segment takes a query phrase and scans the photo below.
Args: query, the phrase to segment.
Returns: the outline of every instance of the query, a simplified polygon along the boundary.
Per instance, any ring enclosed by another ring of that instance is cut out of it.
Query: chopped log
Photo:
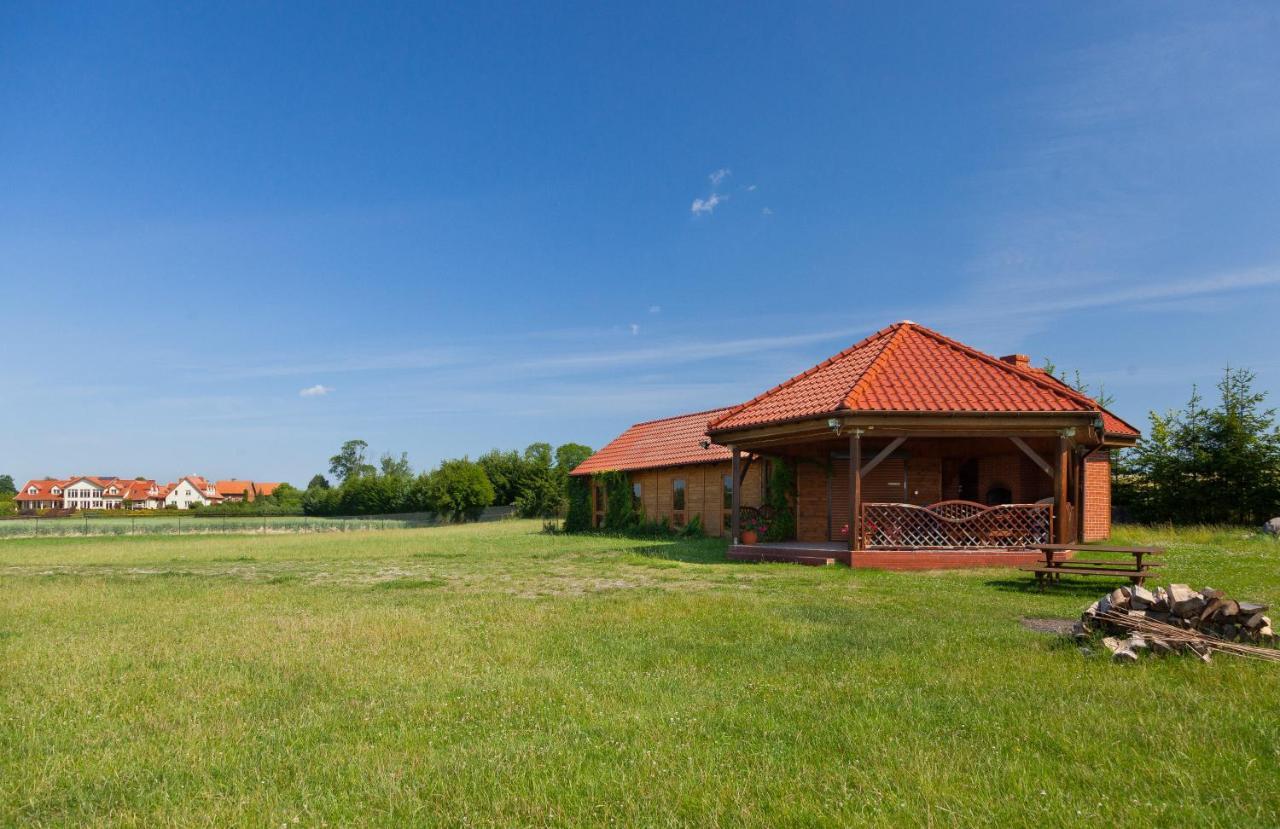
[[[1270,619],[1260,612],[1251,616],[1243,623],[1243,627],[1250,631],[1254,631],[1266,626],[1270,626]]]
[[[1170,607],[1168,593],[1164,588],[1158,586],[1153,592],[1155,599],[1152,605],[1151,609],[1157,612],[1167,613]]]
[[[1133,663],[1138,661],[1139,657],[1134,651],[1127,648],[1121,648],[1114,653],[1112,658],[1114,662],[1123,663]]]
[[[1216,615],[1216,619],[1229,621],[1240,615],[1239,603],[1233,600],[1227,599],[1223,599]]]
[[[1247,617],[1260,612],[1264,612],[1269,609],[1268,605],[1252,602],[1239,602],[1239,613]]]
[[[1219,599],[1224,597],[1225,593],[1223,590],[1206,587],[1200,591],[1200,594],[1208,603],[1215,599]]]
[[[1112,609],[1127,609],[1129,606],[1129,597],[1127,588],[1122,587],[1116,589],[1109,595],[1110,605]]]
[[[1209,601],[1199,615],[1199,619],[1202,624],[1206,623],[1215,616],[1215,615],[1224,604],[1221,598],[1215,597]]]
[[[1115,637],[1109,637],[1103,637],[1102,643],[1104,647],[1114,654],[1120,650],[1122,646],[1121,640]]]
[[[1151,637],[1149,640],[1150,647],[1153,653],[1164,655],[1175,653],[1175,648],[1167,641],[1160,637]]]

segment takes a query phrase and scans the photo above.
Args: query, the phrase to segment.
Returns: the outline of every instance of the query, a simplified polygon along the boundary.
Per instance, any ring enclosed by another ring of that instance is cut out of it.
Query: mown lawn
[[[1280,666],[1219,657],[1210,665],[1177,658],[1122,667],[1019,624],[1021,617],[1071,617],[1114,582],[1074,582],[1041,596],[1021,574],[1004,570],[895,573],[725,563],[720,542],[662,542],[545,536],[531,522],[323,535],[15,540],[0,542],[0,825],[816,825],[1279,825],[1280,816]],[[1280,544],[1244,532],[1124,529],[1117,540],[1169,545],[1167,577],[1270,602],[1280,601]]]

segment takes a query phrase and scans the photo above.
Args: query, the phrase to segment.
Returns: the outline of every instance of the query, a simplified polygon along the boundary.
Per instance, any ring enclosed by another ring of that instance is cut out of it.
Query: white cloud
[[[765,216],[772,216],[774,211],[770,208],[766,206],[766,207],[762,208],[761,214]]]
[[[722,181],[731,175],[731,171],[727,168],[721,168],[709,175],[709,179],[711,182],[713,188],[718,187]]]
[[[632,335],[638,335],[640,331],[640,325],[636,323],[631,323],[629,327]]]
[[[662,309],[661,305],[650,305],[648,311],[651,314],[657,314],[661,313]]]
[[[745,187],[746,192],[754,192],[757,188],[757,184],[752,184]]]
[[[691,206],[691,211],[694,215],[709,214],[723,201],[728,198],[713,192],[707,199],[695,198]]]
[[[334,391],[333,387],[328,387],[321,384],[317,384],[300,390],[299,395],[302,397],[317,397],[327,395]]]

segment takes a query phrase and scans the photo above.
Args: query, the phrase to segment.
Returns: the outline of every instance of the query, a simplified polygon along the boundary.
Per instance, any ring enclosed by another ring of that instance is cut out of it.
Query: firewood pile
[[[1280,662],[1280,653],[1267,611],[1268,605],[1229,599],[1223,591],[1207,588],[1196,592],[1183,583],[1149,589],[1139,586],[1119,588],[1090,605],[1072,631],[1078,641],[1090,640],[1096,631],[1106,634],[1101,642],[1118,662],[1136,662],[1141,652],[1155,654],[1190,653],[1208,663],[1214,652]]]

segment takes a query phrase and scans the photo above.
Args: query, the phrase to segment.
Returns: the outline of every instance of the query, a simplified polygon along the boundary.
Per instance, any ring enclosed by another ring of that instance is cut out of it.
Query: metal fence
[[[440,525],[442,521],[435,515],[422,513],[373,516],[325,517],[311,516],[240,516],[221,514],[201,514],[197,511],[168,511],[158,514],[129,515],[125,514],[108,516],[85,514],[67,517],[22,516],[0,520],[0,538],[173,535],[224,534],[292,534],[421,528]],[[492,521],[512,517],[511,507],[491,507],[481,516],[480,521]]]

